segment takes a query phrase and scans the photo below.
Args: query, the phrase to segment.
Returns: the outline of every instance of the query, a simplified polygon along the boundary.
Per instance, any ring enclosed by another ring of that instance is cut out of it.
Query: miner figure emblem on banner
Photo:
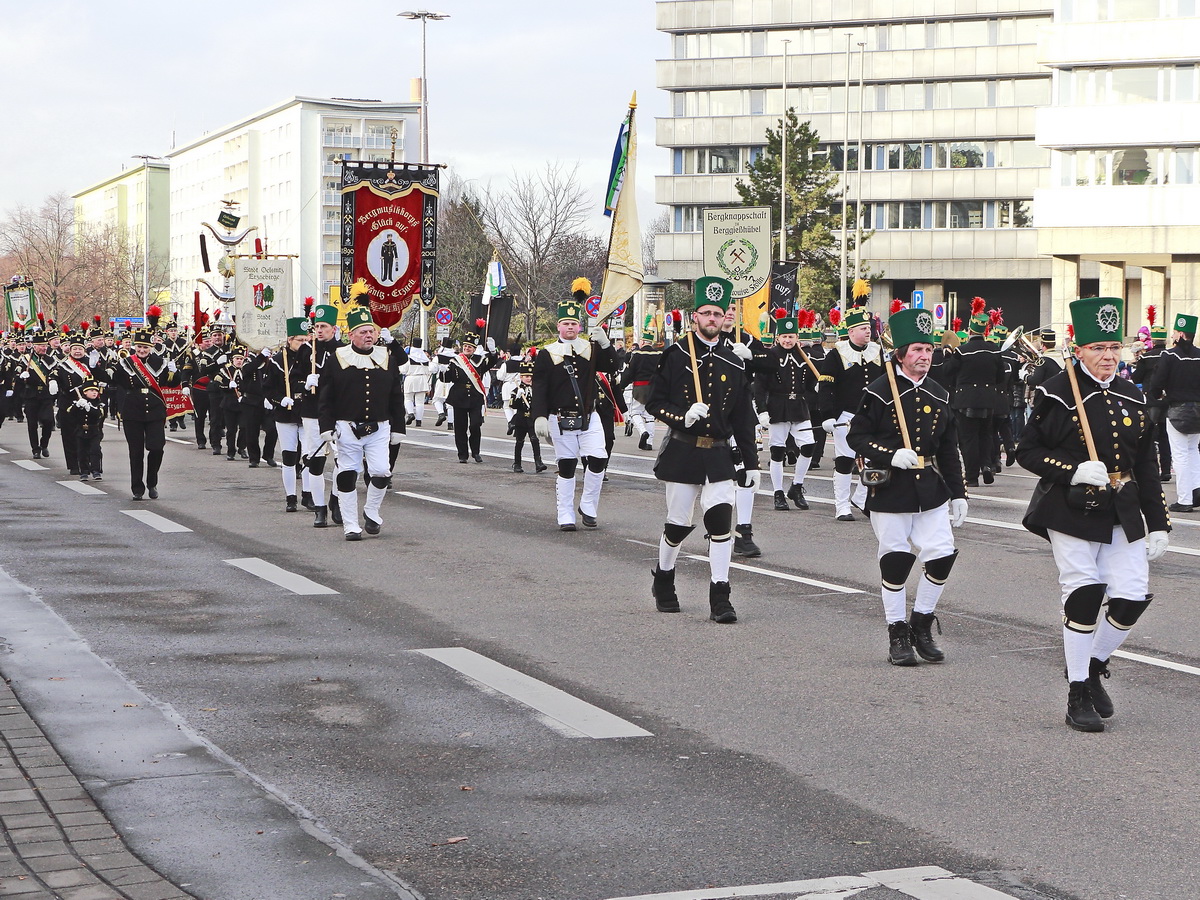
[[[253,300],[255,308],[261,310],[268,310],[273,306],[274,300],[274,289],[272,286],[259,283],[253,286]]]

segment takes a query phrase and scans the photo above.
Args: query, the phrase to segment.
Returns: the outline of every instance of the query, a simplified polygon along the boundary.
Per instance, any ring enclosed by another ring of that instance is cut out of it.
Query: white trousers
[[[632,422],[639,437],[643,434],[647,435],[653,441],[656,421],[647,411],[645,405],[634,398],[632,385],[624,391],[628,419]]]
[[[1064,604],[1071,593],[1078,588],[1093,584],[1107,584],[1107,596],[1139,601],[1147,598],[1149,583],[1149,567],[1144,539],[1128,542],[1120,525],[1114,527],[1111,544],[1092,542],[1050,530],[1048,534],[1059,574],[1061,593],[1060,601]],[[1080,681],[1088,678],[1090,657],[1105,661],[1129,634],[1129,629],[1117,628],[1101,615],[1093,633],[1083,633],[1063,626],[1064,649],[1069,681]]]
[[[1166,427],[1176,482],[1177,500],[1179,504],[1191,506],[1193,491],[1200,487],[1200,434],[1186,434],[1177,430],[1168,419]]]
[[[427,390],[420,389],[414,390],[410,390],[406,387],[404,391],[404,398],[406,414],[413,415],[416,422],[421,422],[423,418],[424,407]]]
[[[893,513],[873,511],[869,519],[878,541],[878,559],[891,552],[914,552],[921,563],[950,556],[955,549],[949,511],[949,501],[934,509],[913,513]],[[907,620],[907,592],[904,586],[891,590],[884,584],[882,594],[886,620],[890,623]],[[944,583],[939,584],[922,575],[918,585],[913,610],[923,614],[932,613],[944,589]]]
[[[666,521],[670,524],[689,526],[693,524],[696,502],[700,502],[701,516],[714,506],[734,503],[736,486],[733,480],[714,483],[707,482],[702,485],[671,482],[666,482]],[[730,534],[716,536],[709,543],[710,582],[728,582],[733,546]],[[671,547],[663,535],[660,539],[659,556],[659,569],[663,571],[674,569],[682,545]]]
[[[769,447],[785,447],[790,434],[798,447],[803,447],[814,443],[811,422],[806,420],[801,422],[788,422],[770,423],[768,427],[769,437]],[[769,464],[773,491],[783,491],[784,461],[772,459]],[[811,458],[800,454],[795,464],[792,484],[802,484],[811,462]]]
[[[585,457],[608,458],[602,424],[598,413],[593,412],[585,428],[579,431],[561,431],[558,426],[558,415],[549,415],[549,427],[555,460],[574,459],[581,460]],[[575,500],[576,478],[568,478],[558,475],[556,479],[556,503],[558,524],[574,524],[576,519]],[[579,508],[584,514],[594,517],[598,516],[598,503],[604,476],[604,472],[593,472],[584,465],[582,494],[579,503]]]
[[[834,482],[835,515],[839,516],[851,514],[851,501],[863,509],[867,496],[867,488],[860,481],[851,498],[852,482],[853,474],[834,472]],[[835,451],[835,457],[846,457],[853,458],[857,455],[849,446],[847,438],[849,424],[854,414],[845,410],[837,419],[832,435]]]
[[[277,423],[279,450],[296,452],[301,456],[312,453],[319,445],[319,427],[316,419],[304,419],[299,423]],[[325,506],[324,478],[312,475],[307,468],[302,468],[302,490],[310,493],[316,506]],[[293,497],[296,493],[296,470],[294,466],[280,465],[285,495]]]
[[[510,400],[515,393],[518,385],[518,381],[512,380],[503,382],[501,389],[501,406],[507,422],[511,422],[516,412],[510,405]]]
[[[336,478],[344,472],[361,473],[365,462],[367,474],[386,478],[390,471],[388,448],[390,444],[390,422],[380,422],[378,431],[359,439],[353,432],[350,421],[338,420],[335,425],[335,436],[337,441]],[[358,512],[358,493],[356,489],[348,491],[337,490],[344,530],[347,534],[360,531]],[[387,489],[368,483],[363,512],[376,522],[382,522],[380,510]]]

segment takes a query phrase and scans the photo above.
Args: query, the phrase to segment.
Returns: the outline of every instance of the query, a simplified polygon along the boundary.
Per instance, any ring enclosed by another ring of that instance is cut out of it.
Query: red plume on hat
[[[64,335],[69,334],[70,330],[70,326],[67,324],[61,325],[61,329]]]
[[[80,322],[80,327],[79,325],[81,331],[86,331],[89,325],[89,323],[85,320]]]
[[[207,312],[201,310],[199,318],[199,325],[202,327],[206,325],[209,321],[209,316]]]
[[[1003,324],[1003,313],[1001,308],[994,308],[988,311],[989,323],[992,327]]]
[[[783,307],[779,307],[774,310],[773,315],[775,319],[779,320],[787,317],[787,311]]]
[[[45,314],[39,311],[37,314],[37,318],[40,323],[44,323],[45,319]]]
[[[306,313],[313,307],[315,302],[313,296],[309,296],[304,299],[303,303]]]
[[[954,317],[952,324],[952,330],[957,331],[961,330],[962,326],[962,321],[961,317]]]
[[[986,305],[986,301],[980,297],[976,297],[972,299],[971,310],[971,315],[974,316],[984,312]]]
[[[1156,322],[1157,316],[1157,308],[1153,303],[1147,307],[1147,319],[1151,328],[1153,328]]]
[[[893,314],[897,313],[903,309],[903,302],[898,298],[893,298],[890,305],[890,313]]]
[[[1074,329],[1073,324],[1067,324],[1067,334],[1069,339],[1074,341]]]
[[[93,314],[93,320],[95,324],[100,325],[102,321],[102,317],[98,314]]]
[[[124,325],[125,323],[125,328],[128,329],[132,327],[132,323],[130,319],[126,319]]]

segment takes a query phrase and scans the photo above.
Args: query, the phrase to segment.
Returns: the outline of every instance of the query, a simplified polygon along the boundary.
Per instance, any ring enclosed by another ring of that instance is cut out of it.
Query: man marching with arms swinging
[[[738,618],[730,600],[729,572],[732,553],[733,511],[736,484],[755,490],[760,476],[755,430],[756,420],[745,362],[720,338],[721,326],[732,295],[732,284],[725,279],[706,277],[697,280],[693,329],[665,351],[659,368],[652,381],[647,411],[668,427],[654,469],[657,479],[666,483],[667,517],[660,540],[658,565],[653,571],[652,592],[659,612],[680,612],[675,582],[675,567],[682,542],[693,530],[694,508],[698,499],[709,542],[710,580],[709,588],[710,618],[720,624],[733,624]],[[735,470],[732,451],[734,444],[741,452],[744,469]]]

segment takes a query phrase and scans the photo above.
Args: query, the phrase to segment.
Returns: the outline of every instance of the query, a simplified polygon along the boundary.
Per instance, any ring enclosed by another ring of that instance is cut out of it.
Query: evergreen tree
[[[800,262],[799,284],[800,296],[805,306],[825,310],[836,303],[840,287],[840,245],[841,221],[839,179],[827,157],[818,153],[819,137],[808,122],[800,123],[793,108],[786,111],[787,127],[787,259]],[[770,206],[773,233],[779,235],[782,118],[778,128],[766,130],[767,146],[758,159],[749,165],[746,178],[738,182],[737,190],[745,206]],[[853,205],[848,220],[848,256],[851,266],[855,243],[854,225],[857,208]],[[849,273],[848,287],[855,276]],[[778,258],[777,239],[774,254]]]

